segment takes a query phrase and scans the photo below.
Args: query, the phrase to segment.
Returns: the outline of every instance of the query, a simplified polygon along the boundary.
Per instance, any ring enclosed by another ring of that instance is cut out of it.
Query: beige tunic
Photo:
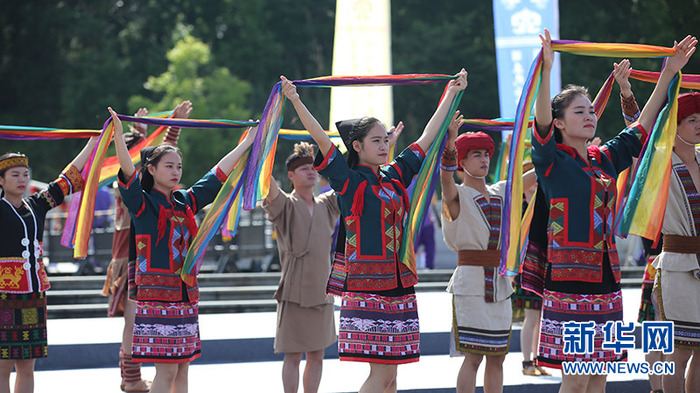
[[[462,185],[457,185],[460,207],[460,213],[455,221],[451,218],[447,209],[443,209],[443,222],[442,229],[444,238],[447,245],[452,251],[467,250],[486,250],[488,246],[490,231],[489,223],[476,202],[477,198],[481,197],[481,193],[473,188]],[[450,280],[447,291],[457,295],[476,296],[483,298],[485,294],[484,285],[484,268],[477,266],[457,266]],[[509,279],[500,275],[496,278],[494,288],[496,301],[501,301],[509,298],[513,292]],[[504,198],[505,190],[505,182],[499,182],[487,187],[490,194]]]
[[[668,252],[662,252],[652,263],[658,270],[655,292],[662,320],[675,321],[674,337],[676,347],[692,350],[700,350],[700,283],[700,270],[696,254],[687,254]],[[690,206],[684,188],[678,175],[674,169],[671,174],[669,193],[662,230],[663,235],[700,236],[696,230]],[[684,165],[679,157],[673,152],[672,163],[674,168]],[[700,151],[696,151],[696,160],[700,163]]]
[[[334,192],[325,193],[315,198],[315,203],[312,216],[303,199],[294,191],[289,194],[282,192],[272,201],[264,200],[263,207],[275,228],[281,264],[282,274],[275,297],[278,301],[278,322],[275,340],[275,352],[306,352],[320,350],[336,341],[332,297],[326,294],[326,285],[330,272],[331,238],[340,213]]]
[[[508,278],[496,274],[494,278],[493,298],[495,302],[490,303],[485,300],[485,268],[478,266],[457,266],[449,282],[447,291],[453,293],[453,321],[450,352],[452,356],[460,355],[466,352],[485,355],[501,356],[507,353],[510,340],[512,310],[509,298],[513,292],[512,286]],[[445,242],[450,249],[456,252],[460,250],[488,250],[490,234],[490,223],[477,202],[482,196],[480,192],[464,185],[457,185],[460,208],[459,216],[455,220],[451,217],[447,208],[443,205],[443,222],[442,229]],[[505,189],[505,181],[487,187],[490,194],[503,200]]]

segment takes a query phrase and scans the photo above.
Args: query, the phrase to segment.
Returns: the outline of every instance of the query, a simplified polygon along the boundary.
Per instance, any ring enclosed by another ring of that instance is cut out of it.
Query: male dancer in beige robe
[[[285,393],[297,393],[299,382],[299,363],[306,352],[306,365],[303,378],[304,392],[317,393],[321,378],[324,349],[336,341],[332,297],[326,294],[326,285],[330,272],[331,238],[340,213],[333,190],[315,197],[312,191],[319,177],[313,166],[313,147],[305,142],[295,144],[294,152],[286,161],[288,175],[294,190],[288,194],[279,189],[274,179],[271,178],[269,196],[262,202],[269,219],[275,226],[282,270],[280,282],[275,297],[278,301],[277,314],[277,327],[274,346],[275,353],[285,353],[283,365],[283,384]]]

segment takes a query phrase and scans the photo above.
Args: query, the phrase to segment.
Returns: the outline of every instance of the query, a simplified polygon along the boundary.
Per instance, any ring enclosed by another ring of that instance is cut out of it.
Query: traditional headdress
[[[0,171],[4,171],[11,168],[18,167],[29,167],[28,162],[28,157],[19,153],[14,154],[10,154],[6,157],[0,160]]]
[[[469,150],[484,149],[488,151],[490,157],[492,157],[494,153],[495,145],[491,137],[482,132],[472,132],[461,134],[455,141],[455,146],[457,150],[457,159],[459,163],[466,157]],[[463,169],[458,167],[459,171]]]
[[[349,151],[352,150],[352,143],[355,138],[355,133],[359,125],[363,118],[355,118],[336,122],[336,126],[341,137],[346,147]]]
[[[302,142],[294,144],[294,153],[289,156],[286,161],[287,171],[293,171],[303,165],[309,164],[313,164],[314,158],[313,146],[306,142]]]
[[[683,94],[678,96],[678,113],[677,118],[678,122],[691,115],[695,113],[700,113],[700,93],[695,92]]]

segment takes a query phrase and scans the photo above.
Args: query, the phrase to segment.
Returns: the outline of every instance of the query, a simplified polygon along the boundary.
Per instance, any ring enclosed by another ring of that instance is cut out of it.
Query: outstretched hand
[[[668,58],[666,62],[666,69],[667,69],[675,74],[685,66],[695,51],[698,40],[695,37],[688,35],[679,43],[674,41],[675,55]]]
[[[108,110],[111,116],[114,128],[115,136],[118,134],[120,137],[123,133],[123,129],[121,121],[118,116],[116,112],[110,107],[108,107]]]
[[[554,52],[552,48],[552,41],[550,33],[548,29],[544,29],[544,37],[541,33],[539,37],[541,41],[543,57],[543,69],[548,71],[552,68],[554,56]]]
[[[630,61],[628,59],[624,59],[619,63],[613,63],[614,67],[613,75],[615,80],[620,87],[623,97],[629,98],[632,94],[631,85],[629,79],[632,69],[630,65]]]
[[[389,135],[389,146],[394,146],[396,143],[402,132],[404,128],[404,124],[401,120],[396,126],[392,126],[389,131],[391,132]]]
[[[258,130],[259,126],[259,125],[260,124],[247,128],[247,133],[245,137],[242,142],[244,144],[252,145],[255,139],[255,136]]]
[[[145,138],[147,134],[147,124],[143,123],[133,122],[132,125],[135,131],[142,135]],[[148,115],[148,110],[145,108],[139,108],[135,114],[134,113],[134,117],[143,117]]]
[[[461,71],[454,75],[456,78],[449,81],[448,87],[448,91],[453,92],[451,93],[456,93],[463,90],[467,87],[468,83],[467,78],[468,72],[462,67]]]
[[[186,100],[181,103],[175,107],[173,112],[174,112],[173,116],[174,118],[185,119],[189,118],[190,114],[192,111],[192,104],[190,101]]]
[[[289,100],[299,99],[299,94],[297,93],[296,86],[289,80],[284,76],[280,76],[281,82],[282,80],[281,86],[281,90],[283,95],[284,94]]]
[[[448,141],[453,142],[457,139],[459,130],[462,124],[463,115],[461,115],[460,111],[456,110],[450,123],[448,127]]]

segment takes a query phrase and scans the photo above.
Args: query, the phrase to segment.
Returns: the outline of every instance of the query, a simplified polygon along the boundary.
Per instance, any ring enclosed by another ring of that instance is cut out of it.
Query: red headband
[[[456,139],[455,144],[457,151],[457,158],[459,162],[465,158],[469,150],[483,149],[488,151],[490,157],[492,157],[494,153],[495,145],[491,137],[482,132],[475,132],[471,133],[466,133],[462,134]]]
[[[677,121],[680,122],[685,118],[695,113],[700,113],[700,93],[695,92],[683,94],[678,96],[678,110]]]

